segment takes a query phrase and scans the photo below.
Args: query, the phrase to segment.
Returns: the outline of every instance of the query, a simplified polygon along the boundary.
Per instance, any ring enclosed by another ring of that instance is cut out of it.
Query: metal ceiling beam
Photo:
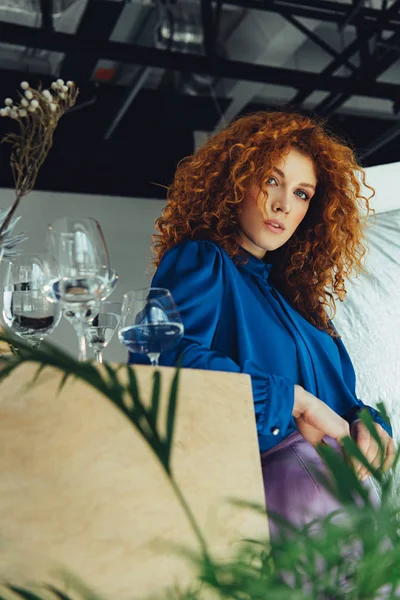
[[[359,41],[359,64],[362,66],[366,64],[369,59],[371,54],[370,47],[370,36],[366,34],[362,28],[358,24],[355,29],[356,31],[357,40]],[[353,19],[359,12],[361,8],[365,5],[365,0],[352,0],[353,8],[349,11],[348,15],[343,23],[339,26],[339,30],[343,30]]]
[[[344,20],[340,25],[340,29],[342,29],[352,21],[359,13],[365,2],[365,0],[354,0],[353,5],[348,12],[348,13]]]
[[[356,74],[358,81],[369,82],[374,83],[374,81],[399,59],[399,55],[398,51],[391,49],[386,49],[386,54],[373,57],[361,65]],[[320,103],[314,110],[325,115],[330,115],[347,101],[352,95],[338,93],[333,93]],[[400,40],[400,34],[393,34],[387,41],[396,45]],[[397,98],[400,96],[398,92]]]
[[[244,8],[250,10],[258,10],[278,13],[282,15],[286,13],[291,15],[335,23],[341,25],[348,15],[348,4],[326,0],[290,0],[224,0],[224,4]],[[364,7],[360,9],[357,15],[353,17],[351,25],[362,27],[366,31],[374,32],[379,21],[380,9],[373,9]],[[400,31],[400,19],[394,16],[385,24],[385,29],[392,31]],[[218,0],[213,0],[214,4]]]
[[[124,8],[124,2],[115,2],[108,0],[88,0],[85,10],[80,21],[79,26],[75,35],[79,39],[91,34],[95,29],[97,39],[105,40],[109,39],[117,23]],[[65,79],[69,79],[72,73],[77,80],[85,81],[90,79],[96,66],[98,60],[96,56],[83,53],[79,56],[75,54],[71,55],[67,54],[62,64],[60,76]]]
[[[304,42],[304,32],[295,28],[278,14],[256,11],[246,11],[241,20],[239,25],[226,40],[224,48],[227,56],[233,58],[239,58],[237,49],[241,49],[242,56],[249,62],[260,65],[268,64],[272,62],[272,66],[278,67],[288,64],[297,50]],[[239,115],[253,99],[266,93],[276,94],[276,86],[265,85],[261,83],[236,80],[228,82],[223,81],[223,89],[230,101],[223,114],[219,111],[219,119],[215,128],[216,132]],[[288,88],[282,92],[287,99],[293,96],[293,88]],[[311,21],[307,28],[314,31],[319,25],[319,21]]]
[[[223,0],[215,0],[218,2],[217,3],[214,14],[214,29],[216,42],[218,42],[219,28],[222,10],[223,2]]]
[[[373,54],[375,54],[377,50],[378,45],[382,40],[383,28],[386,12],[387,14],[388,2],[390,0],[381,0],[381,17],[377,25],[377,30],[376,34],[373,39],[372,55]]]
[[[398,96],[398,85],[379,82],[372,84],[341,76],[322,77],[317,73],[305,72],[292,69],[285,69],[230,60],[218,57],[211,60],[202,56],[168,51],[132,44],[101,40],[87,36],[77,37],[68,33],[54,32],[49,34],[38,28],[19,25],[0,21],[0,41],[7,43],[67,53],[76,57],[88,56],[97,60],[101,58],[129,64],[135,64],[170,69],[182,72],[192,72],[233,79],[275,84],[302,89],[303,87],[330,92],[336,91],[392,100]],[[74,72],[68,74],[68,78],[74,78]]]
[[[374,80],[383,73],[398,60],[399,56],[396,50],[396,44],[400,42],[400,34],[393,34],[386,40],[385,47],[387,48],[386,53],[382,55],[378,50],[381,44],[377,40],[375,55],[370,59],[362,64],[358,72],[358,76],[367,80]],[[330,114],[345,103],[351,96],[338,94],[336,95],[331,94],[320,106],[315,109],[321,110],[326,114]],[[376,33],[376,40],[380,39],[388,13],[397,12],[400,18],[400,0],[398,0],[389,8],[387,8],[387,2],[383,0],[381,9],[382,15],[379,26]]]
[[[134,81],[125,92],[124,97],[116,114],[106,132],[104,136],[104,140],[109,140],[124,116],[129,109],[133,101],[144,85],[150,73],[151,68],[142,66],[136,74]]]
[[[201,0],[201,14],[203,31],[204,41],[204,52],[206,56],[210,58],[216,54],[215,23],[214,22],[214,13],[212,4],[212,0]]]
[[[400,135],[400,121],[398,123],[385,132],[376,140],[371,144],[363,151],[362,150],[360,154],[362,160],[363,160],[395,139]]]
[[[50,31],[54,31],[53,18],[53,0],[40,0],[40,8],[42,17],[42,21],[41,25],[43,29]]]
[[[354,55],[360,48],[360,40],[356,39],[344,49],[340,55],[336,58],[320,73],[320,77],[323,78],[330,76],[340,67],[344,64],[344,61]],[[387,23],[393,16],[398,15],[400,4],[400,0],[397,0],[386,12],[384,16],[380,15],[379,23],[381,28],[385,28]],[[302,103],[309,96],[314,92],[315,88],[311,85],[309,88],[298,92],[291,102],[291,104],[297,105]],[[366,43],[368,40],[378,33],[378,29],[374,29],[371,33],[364,33],[362,43]],[[396,34],[393,34],[390,39],[396,38]]]
[[[299,21],[290,15],[284,14],[284,18],[295,27],[303,33],[312,41],[326,52],[335,58],[339,57],[341,53],[338,52],[328,44],[321,38],[310,29],[305,26]],[[346,59],[342,62],[347,68],[353,72],[357,70],[357,67],[347,60]]]

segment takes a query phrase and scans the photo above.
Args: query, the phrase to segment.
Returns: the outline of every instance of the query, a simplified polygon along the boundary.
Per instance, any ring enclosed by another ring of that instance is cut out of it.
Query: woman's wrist
[[[298,418],[301,416],[305,409],[307,402],[307,394],[305,389],[299,384],[294,384],[294,404],[292,414],[293,417]]]

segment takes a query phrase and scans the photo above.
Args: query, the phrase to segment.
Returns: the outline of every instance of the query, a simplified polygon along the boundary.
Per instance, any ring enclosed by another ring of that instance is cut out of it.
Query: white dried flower
[[[52,103],[50,103],[50,110],[54,112],[55,111],[57,107],[56,104]]]
[[[35,108],[35,109],[39,107],[39,103],[38,101],[34,99],[34,100],[31,101],[31,106]]]
[[[60,78],[56,80],[56,82],[59,86],[63,86],[64,84],[64,80]]]
[[[48,90],[44,90],[42,93],[46,100],[50,101],[54,98],[53,97],[50,91]]]
[[[5,105],[8,106],[12,106],[13,104],[13,100],[10,98],[6,98],[5,101]]]
[[[10,115],[11,109],[12,108],[8,106],[6,107],[5,108],[5,109],[7,113],[7,115]]]
[[[8,116],[8,112],[5,108],[1,108],[3,109],[0,109],[0,115],[1,117],[5,117]]]
[[[57,82],[52,82],[51,87],[54,91],[57,91],[59,86],[58,86]]]
[[[11,110],[10,115],[11,118],[16,119],[18,118],[18,112],[15,110]]]
[[[69,91],[69,90],[68,86],[65,85],[62,87],[62,91],[66,93]]]
[[[66,94],[62,92],[62,93],[59,94],[60,98],[64,100],[66,99]]]
[[[67,84],[68,88],[69,88],[73,87],[74,83],[74,82],[70,80],[66,82],[68,83]]]
[[[31,100],[33,98],[33,94],[30,90],[26,90],[25,93],[25,97],[29,100]]]
[[[19,116],[22,117],[26,117],[27,115],[27,111],[24,109],[19,109]]]
[[[26,98],[22,98],[21,101],[21,105],[25,107],[28,107],[29,106],[29,102]]]
[[[31,113],[32,111],[32,113],[36,111],[36,108],[35,107],[30,105],[28,109]]]
[[[27,81],[23,81],[22,83],[21,81],[20,87],[25,90],[27,90],[29,87],[29,83]]]

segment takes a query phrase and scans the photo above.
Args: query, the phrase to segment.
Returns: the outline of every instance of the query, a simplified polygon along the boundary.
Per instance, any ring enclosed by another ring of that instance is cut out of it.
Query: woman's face
[[[288,241],[304,218],[308,210],[311,199],[315,193],[317,181],[313,160],[293,148],[275,166],[270,177],[265,183],[264,191],[256,184],[251,184],[247,190],[242,205],[242,211],[239,217],[239,223],[241,239],[240,245],[257,258],[263,258],[268,251],[276,250]],[[282,223],[285,229],[272,229],[265,222],[270,219],[277,219]]]

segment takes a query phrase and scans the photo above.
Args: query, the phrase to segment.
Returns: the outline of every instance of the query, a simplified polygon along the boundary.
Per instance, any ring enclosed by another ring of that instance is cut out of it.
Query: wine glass
[[[110,293],[110,276],[111,272],[108,252],[103,233],[99,224],[95,219],[86,217],[80,218],[65,217],[55,220],[48,228],[47,245],[50,253],[54,255],[58,264],[60,275],[56,290],[58,298],[63,304],[65,311],[71,311],[75,317],[71,321],[79,338],[79,360],[86,360],[86,341],[84,329],[87,308]]]
[[[7,269],[4,281],[3,302],[3,317],[5,322],[12,331],[25,340],[33,347],[38,347],[45,337],[55,330],[61,319],[61,312],[60,307],[57,303],[49,302],[43,291],[50,269],[55,277],[57,276],[57,267],[53,257],[37,254],[22,254],[10,260]]]
[[[85,328],[85,332],[88,345],[94,349],[96,359],[98,363],[103,363],[103,357],[102,353],[111,340],[120,322],[121,316],[121,303],[105,301],[106,302],[101,302],[98,312],[87,324]]]
[[[169,290],[161,288],[149,288],[130,292],[123,296],[121,315],[121,322],[118,334],[121,342],[132,352],[143,353],[149,356],[152,365],[157,366],[161,352],[172,349],[182,339],[184,328],[179,313]]]
[[[83,312],[79,307],[78,314],[75,313],[73,309],[70,305],[62,305],[62,313],[65,319],[75,328],[77,325],[79,320],[82,320],[84,327],[87,327],[98,313],[100,309],[100,301],[93,301],[85,305],[85,309]]]
[[[79,320],[82,320],[84,326],[86,339],[88,342],[87,329],[88,325],[90,325],[94,318],[100,311],[100,307],[114,290],[118,282],[119,278],[115,271],[110,270],[108,283],[101,298],[88,303],[86,303],[84,312],[79,308],[78,313],[76,313],[73,306],[64,304],[63,307],[62,313],[65,319],[75,328],[79,326]],[[118,322],[115,327],[119,325],[121,303],[119,303],[119,317]],[[98,362],[102,362],[102,356],[100,352]]]
[[[106,287],[101,297],[101,301],[103,301],[107,299],[111,294],[114,290],[119,280],[119,277],[115,270],[110,269],[108,275],[106,285]]]

